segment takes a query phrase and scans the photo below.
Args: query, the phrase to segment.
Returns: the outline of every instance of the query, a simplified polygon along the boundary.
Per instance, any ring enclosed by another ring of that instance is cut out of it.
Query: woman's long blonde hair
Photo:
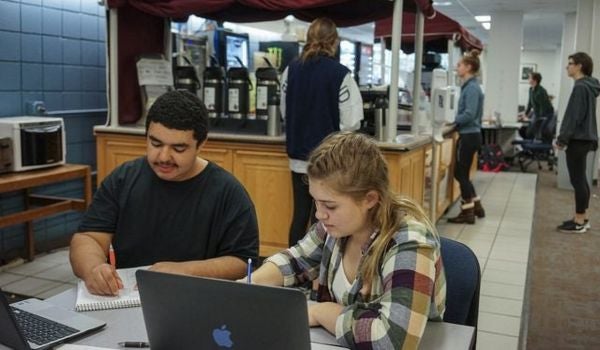
[[[371,283],[375,275],[379,272],[381,261],[394,235],[399,229],[407,215],[424,224],[432,233],[437,234],[434,226],[420,205],[408,198],[395,194],[390,188],[387,163],[375,142],[361,134],[349,132],[339,132],[329,136],[311,153],[308,163],[308,178],[322,180],[335,191],[344,195],[348,195],[356,201],[363,200],[369,191],[376,191],[379,196],[379,203],[371,209],[370,216],[373,226],[379,230],[379,234],[375,239],[369,254],[365,259],[359,272],[366,283]]]
[[[322,17],[314,20],[309,27],[307,34],[307,39],[300,60],[305,61],[317,55],[325,55],[331,57],[335,57],[339,39],[335,23],[329,18]]]

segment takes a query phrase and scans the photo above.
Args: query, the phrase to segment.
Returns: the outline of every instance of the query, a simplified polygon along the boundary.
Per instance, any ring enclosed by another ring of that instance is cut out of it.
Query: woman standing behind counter
[[[357,130],[363,117],[362,99],[358,87],[349,70],[334,58],[339,44],[339,39],[335,23],[327,18],[318,18],[313,21],[308,29],[306,41],[301,57],[291,63],[282,75],[282,86],[281,111],[286,123],[286,145],[292,177],[294,204],[294,211],[289,236],[289,246],[296,244],[305,234],[310,222],[314,221],[314,208],[306,180],[308,154],[328,135],[339,130]]]
[[[480,200],[469,177],[471,167],[475,153],[479,151],[482,145],[481,124],[484,96],[476,77],[479,72],[480,67],[479,52],[475,50],[462,56],[457,66],[457,75],[463,80],[456,118],[456,125],[460,135],[456,150],[455,178],[459,182],[462,200],[461,211],[457,217],[447,219],[451,223],[462,223],[475,224],[475,217],[483,218],[485,213]]]

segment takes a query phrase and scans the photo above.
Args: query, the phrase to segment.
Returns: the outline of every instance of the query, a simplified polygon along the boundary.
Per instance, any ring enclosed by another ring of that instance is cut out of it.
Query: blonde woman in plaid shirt
[[[445,306],[445,277],[441,259],[439,238],[434,227],[420,206],[408,199],[397,196],[390,189],[387,165],[377,145],[365,136],[347,131],[328,136],[312,153],[309,159],[308,172],[309,189],[317,208],[316,217],[318,221],[298,244],[269,258],[253,275],[253,283],[282,286],[295,286],[318,278],[319,287],[316,304],[309,306],[309,322],[311,326],[321,326],[334,334],[341,345],[359,349],[417,349],[428,320],[441,321]]]

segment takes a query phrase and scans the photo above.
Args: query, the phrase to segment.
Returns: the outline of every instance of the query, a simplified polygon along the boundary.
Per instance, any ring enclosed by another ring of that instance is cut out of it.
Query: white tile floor
[[[488,350],[510,350],[518,348],[524,292],[535,201],[536,175],[517,173],[478,173],[474,183],[478,193],[486,210],[486,217],[477,221],[476,225],[465,225],[447,224],[444,217],[439,221],[438,228],[441,235],[463,242],[473,250],[479,259],[483,275],[481,289],[478,340],[478,348]],[[5,291],[44,298],[57,294],[74,286],[77,282],[68,262],[68,250],[63,249],[51,253],[38,256],[33,262],[14,266],[0,267],[0,287]],[[459,210],[457,204],[449,211],[448,216],[455,216]]]
[[[537,175],[517,173],[480,173],[476,176],[474,183],[486,211],[486,218],[477,220],[476,225],[462,225],[448,224],[443,217],[438,223],[438,228],[441,235],[463,242],[474,251],[480,262],[482,273],[479,311],[477,348],[488,350],[509,350],[518,349],[525,286],[534,208]],[[447,217],[455,216],[459,211],[458,203],[447,213]]]

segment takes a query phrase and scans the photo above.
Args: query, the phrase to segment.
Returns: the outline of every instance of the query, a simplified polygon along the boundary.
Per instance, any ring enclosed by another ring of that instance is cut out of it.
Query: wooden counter
[[[283,137],[222,134],[209,133],[208,140],[204,148],[200,149],[199,156],[214,162],[233,174],[245,187],[254,203],[257,211],[260,237],[260,256],[268,256],[287,247],[289,229],[293,211],[293,199],[290,170]],[[388,162],[390,179],[395,190],[414,199],[420,204],[424,204],[425,176],[425,164],[427,137],[417,137],[411,144],[405,145],[384,143],[380,144],[383,154]],[[95,132],[97,143],[97,174],[98,184],[116,167],[126,161],[146,155],[146,144],[143,129],[124,128],[96,127]]]

